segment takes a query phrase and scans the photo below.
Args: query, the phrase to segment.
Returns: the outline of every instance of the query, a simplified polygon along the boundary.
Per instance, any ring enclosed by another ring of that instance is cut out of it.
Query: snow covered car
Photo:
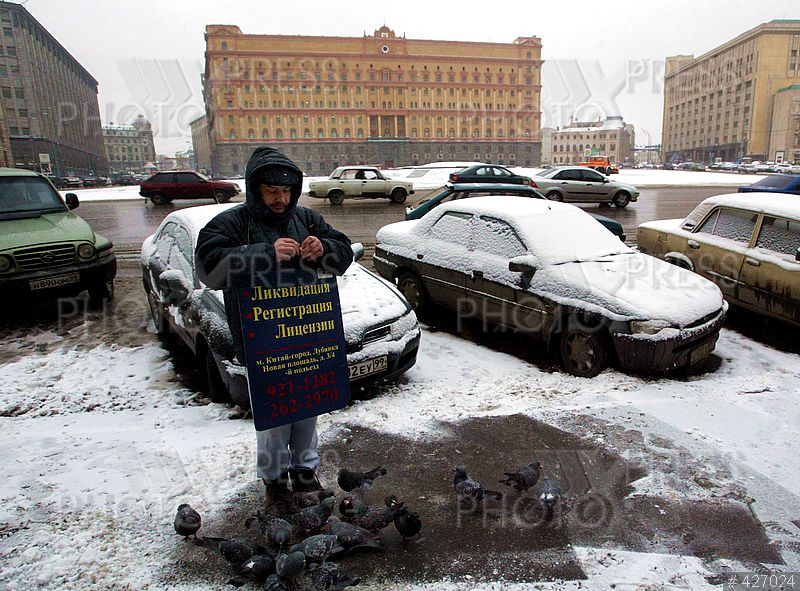
[[[418,314],[425,315],[432,303],[455,311],[463,318],[479,318],[486,329],[497,326],[514,329],[542,339],[553,350],[557,350],[565,368],[574,375],[592,378],[616,358],[623,369],[653,373],[697,364],[713,351],[727,308],[718,287],[704,278],[627,247],[588,214],[575,206],[542,200],[502,196],[491,196],[459,200],[441,205],[421,219],[390,224],[378,230],[373,264],[381,276],[394,281]]]
[[[345,166],[336,168],[326,180],[309,182],[308,196],[330,200],[330,204],[341,204],[345,198],[375,198],[386,197],[397,203],[403,203],[409,194],[414,194],[413,183],[406,181],[394,180],[388,177],[376,168],[368,166]]]
[[[638,231],[638,246],[641,251],[696,272],[717,284],[728,301],[761,314],[800,326],[800,196],[780,193],[735,193],[709,197],[702,202],[684,219],[660,220],[641,224]]]
[[[236,361],[232,338],[225,315],[223,292],[206,288],[196,275],[194,253],[198,232],[215,216],[234,204],[195,207],[175,211],[165,218],[155,233],[144,241],[141,252],[143,283],[153,321],[159,335],[173,330],[194,354],[205,378],[207,390],[212,399],[224,400],[229,398],[244,408],[250,407],[244,367]],[[421,332],[416,316],[408,303],[393,285],[354,262],[343,277],[338,278],[351,387],[355,389],[395,378],[415,365]],[[356,243],[353,249],[357,259],[363,255],[363,247]]]

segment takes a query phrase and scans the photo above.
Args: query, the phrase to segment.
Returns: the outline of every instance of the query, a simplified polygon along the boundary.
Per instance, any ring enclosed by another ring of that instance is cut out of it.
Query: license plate
[[[710,340],[699,346],[690,352],[690,364],[694,364],[698,362],[706,357],[715,349],[716,339],[710,339]]]
[[[386,370],[388,366],[388,356],[383,356],[356,363],[349,366],[349,378],[352,380],[368,375]]]
[[[70,274],[63,275],[42,279],[29,281],[30,289],[33,290],[47,289],[80,282],[80,273],[72,273]]]

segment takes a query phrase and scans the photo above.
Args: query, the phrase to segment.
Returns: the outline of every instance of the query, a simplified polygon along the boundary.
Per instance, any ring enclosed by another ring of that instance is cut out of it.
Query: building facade
[[[361,163],[392,167],[442,160],[475,160],[532,166],[540,162],[541,41],[535,37],[522,37],[509,44],[405,39],[385,26],[361,38],[264,35],[245,35],[235,26],[211,25],[206,27],[206,62],[203,82],[213,173],[227,176],[240,175],[253,148],[266,144],[280,148],[309,174],[327,174],[338,165]]]
[[[773,119],[772,114],[776,93],[781,89],[800,82],[800,20],[774,20],[758,26],[697,58],[687,55],[667,57],[665,70],[662,144],[665,161],[683,161],[712,162],[718,158],[727,161],[738,161],[745,157],[760,160],[774,159],[775,154],[770,154],[770,138]]]
[[[111,172],[132,172],[137,173],[144,172],[145,165],[149,162],[154,162],[156,156],[151,123],[140,114],[131,125],[109,125],[102,128],[105,151]]]
[[[552,163],[557,165],[576,164],[592,155],[607,156],[612,163],[621,163],[632,162],[635,144],[635,133],[633,125],[625,123],[621,116],[610,116],[603,120],[584,122],[575,121],[561,129],[553,130],[552,135]]]
[[[7,126],[6,126],[4,109],[0,108],[0,167],[14,167],[14,158],[11,149]]]
[[[769,155],[770,160],[777,162],[788,162],[800,165],[800,84],[795,84],[781,89],[775,94],[771,127]]]
[[[97,82],[65,48],[20,4],[0,1],[0,94],[16,166],[48,172],[61,176],[72,175],[108,175],[108,165],[103,144],[97,93]]]
[[[198,170],[203,173],[207,173],[211,171],[211,149],[209,137],[209,132],[207,123],[208,119],[205,114],[190,122],[190,127],[192,139],[192,143]]]

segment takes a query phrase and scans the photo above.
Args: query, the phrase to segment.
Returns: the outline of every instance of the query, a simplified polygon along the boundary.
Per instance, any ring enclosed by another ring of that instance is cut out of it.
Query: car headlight
[[[662,320],[646,320],[642,321],[631,321],[630,324],[631,333],[653,335],[671,326],[669,322]]]
[[[0,273],[5,272],[12,268],[13,264],[13,260],[8,256],[4,255],[0,255]]]
[[[86,243],[84,243],[79,245],[77,250],[79,258],[84,259],[92,259],[95,255],[95,250],[93,245]]]
[[[414,329],[419,325],[414,311],[410,311],[390,325],[392,340],[398,340]]]

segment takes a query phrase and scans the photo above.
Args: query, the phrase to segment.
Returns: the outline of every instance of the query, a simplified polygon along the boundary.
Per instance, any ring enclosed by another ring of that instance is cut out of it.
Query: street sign
[[[39,153],[38,158],[39,156],[39,162],[42,164],[50,164],[51,162],[49,153]]]
[[[775,161],[778,165],[779,164],[784,162],[785,155],[785,151],[776,151]]]
[[[239,301],[251,405],[256,430],[261,431],[326,413],[347,406],[350,396],[349,375],[346,346],[336,277],[313,270],[281,269],[259,277],[259,284],[239,290]]]
[[[593,147],[591,150],[591,156],[599,156],[601,153],[600,148]]]

